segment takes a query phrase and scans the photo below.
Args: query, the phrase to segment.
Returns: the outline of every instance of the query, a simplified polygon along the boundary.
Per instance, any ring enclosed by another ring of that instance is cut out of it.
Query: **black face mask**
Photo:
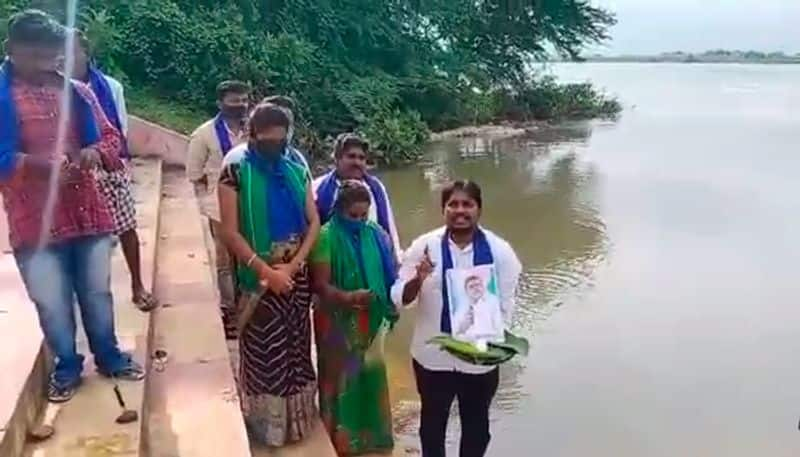
[[[281,155],[284,151],[287,145],[286,139],[280,142],[266,141],[261,140],[261,141],[255,140],[257,141],[251,141],[250,146],[251,150],[263,156],[271,157],[275,157]]]
[[[246,117],[248,108],[247,105],[223,105],[221,109],[222,115],[230,119],[243,119]]]

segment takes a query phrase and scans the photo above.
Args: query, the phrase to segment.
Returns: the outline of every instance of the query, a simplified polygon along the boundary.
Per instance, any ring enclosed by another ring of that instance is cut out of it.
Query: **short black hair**
[[[369,154],[369,143],[362,137],[354,133],[341,133],[336,139],[334,146],[334,158],[340,158],[343,153],[348,149],[354,147],[360,147],[365,153]]]
[[[369,191],[363,183],[353,180],[345,180],[341,185],[338,192],[335,206],[338,211],[343,211],[356,203],[371,203],[371,196]]]
[[[484,282],[483,278],[477,275],[472,275],[467,277],[464,281],[465,288],[469,283],[473,282],[478,281],[482,283],[484,283]]]
[[[448,202],[455,192],[463,192],[476,202],[478,207],[481,208],[483,203],[482,198],[482,191],[480,186],[476,182],[468,180],[456,180],[444,187],[441,192],[441,206],[443,210],[446,207]]]
[[[280,106],[281,107],[293,111],[295,110],[295,102],[293,98],[287,96],[281,95],[272,95],[263,99],[261,103],[268,103]]]
[[[252,90],[250,85],[244,82],[235,80],[227,80],[218,84],[216,91],[217,100],[220,101],[224,99],[228,94],[250,94],[251,90]]]
[[[8,23],[8,39],[10,43],[48,47],[53,47],[62,46],[65,41],[66,35],[65,28],[58,23],[53,17],[43,11],[34,9],[28,9],[11,16]]]
[[[261,103],[255,107],[250,115],[248,124],[251,136],[254,136],[257,132],[269,127],[283,127],[288,130],[290,123],[289,118],[285,110],[277,105]]]

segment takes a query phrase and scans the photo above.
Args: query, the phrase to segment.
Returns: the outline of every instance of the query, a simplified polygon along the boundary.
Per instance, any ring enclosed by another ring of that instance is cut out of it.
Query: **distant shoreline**
[[[664,63],[687,64],[743,64],[766,65],[795,65],[800,64],[800,58],[796,59],[778,60],[686,60],[677,60],[653,58],[635,58],[609,57],[607,58],[586,58],[582,62],[591,63],[630,63],[651,64]]]
[[[681,52],[665,53],[657,55],[631,55],[609,56],[598,55],[586,56],[582,59],[587,62],[598,63],[696,63],[723,64],[800,64],[800,54],[790,55],[779,52],[766,53],[755,51],[734,51],[718,50],[701,53],[687,53]]]

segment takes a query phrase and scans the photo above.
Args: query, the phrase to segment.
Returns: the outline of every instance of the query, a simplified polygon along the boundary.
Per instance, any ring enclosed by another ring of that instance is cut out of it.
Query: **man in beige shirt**
[[[235,311],[235,291],[233,271],[233,259],[221,240],[219,227],[220,215],[217,194],[217,187],[224,156],[234,147],[247,141],[247,134],[245,130],[245,120],[247,115],[251,88],[248,84],[237,81],[224,81],[217,88],[217,104],[219,108],[219,114],[199,127],[192,135],[189,143],[186,170],[187,177],[193,184],[200,208],[202,214],[209,219],[211,233],[215,243],[217,276],[223,324],[228,338],[236,338]]]

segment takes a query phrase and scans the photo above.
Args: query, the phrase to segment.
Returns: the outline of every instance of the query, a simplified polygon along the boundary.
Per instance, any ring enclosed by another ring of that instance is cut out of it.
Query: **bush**
[[[394,110],[390,111],[380,112],[368,118],[362,127],[361,132],[370,142],[370,147],[379,162],[392,165],[416,161],[421,157],[424,145],[429,137],[430,131],[418,112]]]
[[[501,111],[503,117],[521,121],[532,120],[551,120],[597,118],[612,118],[617,116],[622,108],[619,102],[594,88],[591,84],[586,83],[568,84],[559,84],[551,75],[526,81],[520,86],[503,94],[503,107]]]

